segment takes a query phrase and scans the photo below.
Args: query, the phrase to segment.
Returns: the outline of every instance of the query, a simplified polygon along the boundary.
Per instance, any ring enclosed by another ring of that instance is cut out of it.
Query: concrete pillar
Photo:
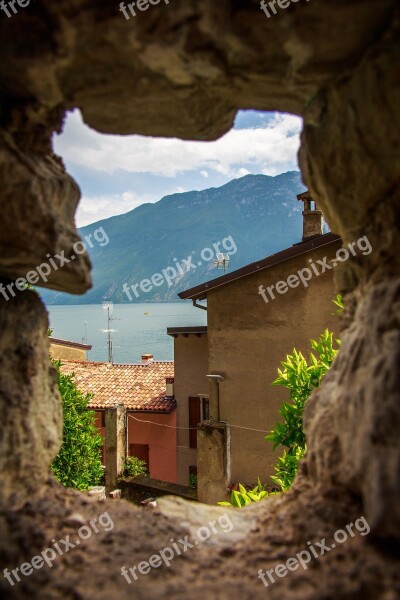
[[[230,482],[230,437],[229,426],[225,423],[214,421],[209,421],[199,424],[197,431],[197,478],[198,500],[203,503],[216,505],[220,501],[224,501],[229,500],[230,495],[227,489]]]
[[[116,488],[118,477],[123,473],[124,467],[124,463],[126,456],[126,427],[125,408],[121,405],[106,410],[105,421],[105,484],[107,494]]]
[[[209,379],[209,406],[210,418],[215,419],[213,420],[219,421],[220,417],[219,402],[219,382],[215,379]]]

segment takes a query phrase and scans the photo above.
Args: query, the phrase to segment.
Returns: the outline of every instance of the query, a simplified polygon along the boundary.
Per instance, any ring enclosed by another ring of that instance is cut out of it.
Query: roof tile
[[[94,395],[89,404],[89,408],[96,409],[108,408],[122,403],[126,409],[141,412],[171,412],[176,406],[175,399],[166,398],[166,377],[174,377],[174,362],[153,362],[146,364],[123,365],[95,362],[62,360],[61,370],[63,374],[74,374],[74,380],[80,390],[84,393],[90,393]]]

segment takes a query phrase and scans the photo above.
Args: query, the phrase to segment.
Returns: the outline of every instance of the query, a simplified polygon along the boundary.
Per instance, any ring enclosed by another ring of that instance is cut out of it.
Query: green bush
[[[333,302],[337,307],[337,310],[333,313],[333,316],[339,316],[343,313],[344,309],[344,303],[343,298],[341,294],[337,294]]]
[[[99,484],[103,474],[100,451],[103,441],[95,426],[95,413],[87,408],[91,395],[81,393],[77,388],[73,380],[73,375],[65,375],[60,372],[61,361],[54,361],[57,371],[58,383],[62,399],[63,415],[63,432],[61,449],[51,465],[52,470],[56,478],[65,486],[83,490]]]
[[[147,476],[148,474],[147,466],[146,462],[134,456],[130,456],[125,460],[124,475],[130,477],[135,477],[141,475]]]
[[[292,484],[298,469],[299,462],[305,456],[307,449],[305,435],[303,429],[303,413],[306,402],[312,391],[318,387],[326,373],[329,369],[338,351],[333,344],[333,334],[326,329],[318,340],[311,340],[312,351],[308,362],[301,352],[294,350],[281,364],[284,369],[278,369],[278,377],[272,384],[286,387],[290,393],[290,402],[283,402],[279,413],[283,419],[283,423],[278,422],[275,427],[265,439],[273,443],[274,450],[280,445],[286,448],[282,457],[279,458],[275,467],[276,475],[271,478],[284,490],[287,490]],[[336,340],[336,344],[340,345],[340,341]]]
[[[248,505],[255,502],[258,502],[263,499],[271,495],[273,495],[277,492],[268,492],[265,486],[258,479],[258,485],[251,490],[247,490],[242,484],[239,484],[239,491],[233,490],[231,493],[231,502],[219,502],[218,505],[223,506],[232,506],[238,508]]]
[[[195,473],[190,473],[189,476],[189,486],[194,489],[197,489],[197,475],[193,474]]]

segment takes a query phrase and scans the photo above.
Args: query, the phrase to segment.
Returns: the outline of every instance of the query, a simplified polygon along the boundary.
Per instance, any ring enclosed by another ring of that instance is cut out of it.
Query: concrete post
[[[203,503],[216,505],[219,501],[228,501],[230,496],[227,488],[230,482],[230,435],[229,426],[225,423],[214,421],[206,421],[199,424],[197,431],[197,476],[198,500]]]
[[[220,417],[219,402],[219,382],[215,379],[209,379],[209,406],[210,418],[219,421]]]
[[[117,479],[123,473],[124,467],[124,463],[126,456],[126,431],[125,408],[121,405],[106,410],[105,421],[105,484],[107,494],[115,489],[117,485]]]

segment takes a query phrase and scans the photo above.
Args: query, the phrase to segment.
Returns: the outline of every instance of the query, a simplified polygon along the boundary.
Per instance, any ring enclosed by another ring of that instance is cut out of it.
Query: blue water
[[[114,363],[132,364],[140,361],[142,354],[149,353],[154,354],[154,360],[173,360],[173,338],[166,333],[167,327],[194,326],[201,326],[206,325],[207,313],[203,310],[194,308],[191,303],[182,302],[180,303],[123,304],[114,304],[112,315],[114,319],[111,323],[111,329],[117,330],[112,334]],[[92,350],[88,353],[88,360],[97,361],[108,361],[107,334],[101,331],[107,329],[107,319],[106,312],[101,305],[97,305],[63,306],[47,306],[50,322],[54,337],[78,342],[85,341],[85,321],[87,333],[87,343],[93,346]]]

